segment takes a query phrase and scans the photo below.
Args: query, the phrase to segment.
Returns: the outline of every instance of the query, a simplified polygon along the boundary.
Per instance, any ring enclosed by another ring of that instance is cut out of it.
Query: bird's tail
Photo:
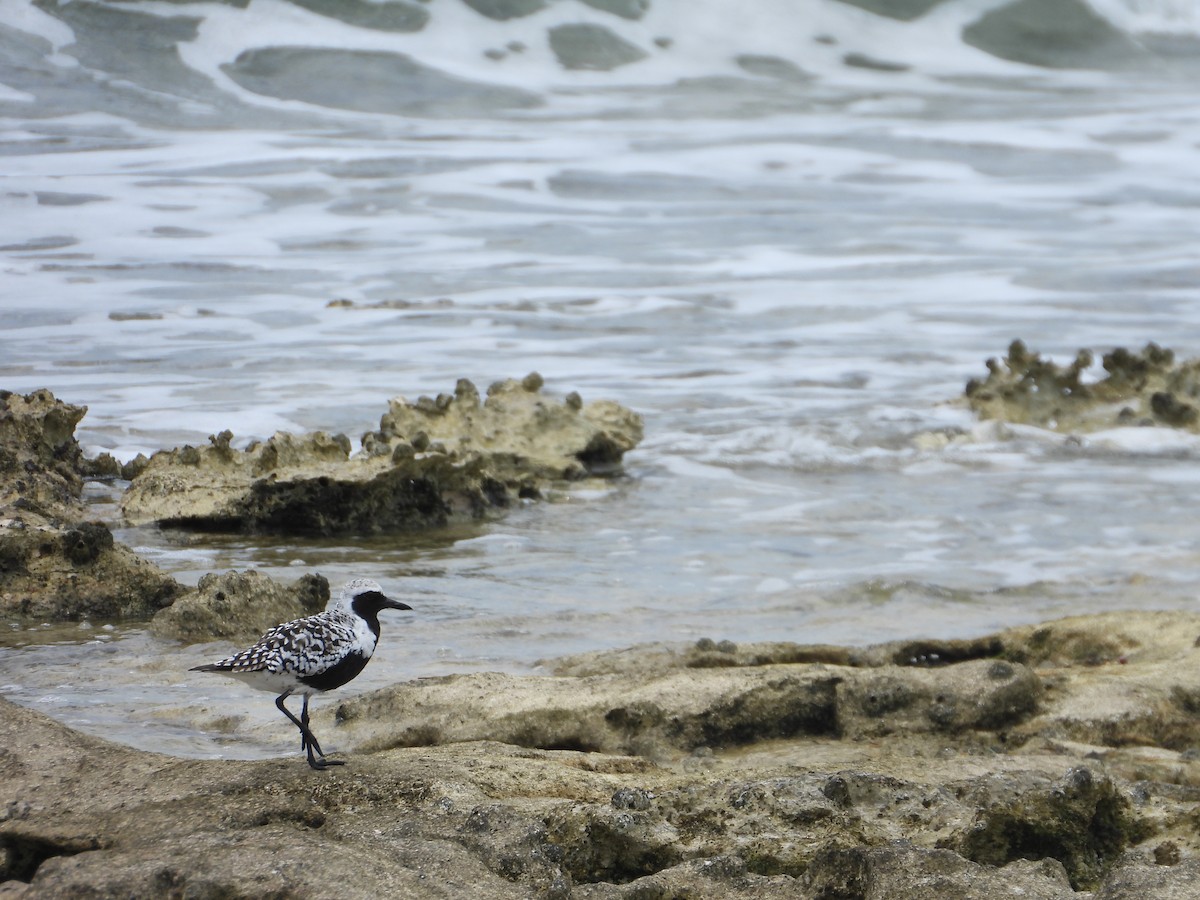
[[[232,667],[218,663],[216,664],[206,664],[190,668],[189,671],[204,672],[222,672],[229,671]]]

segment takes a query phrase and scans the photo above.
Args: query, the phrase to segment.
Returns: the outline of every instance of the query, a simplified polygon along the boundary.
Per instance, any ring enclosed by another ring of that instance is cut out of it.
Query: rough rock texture
[[[232,571],[221,574],[211,573],[202,577],[194,589],[183,594],[171,606],[155,614],[151,627],[156,635],[191,643],[224,639],[242,643],[252,642],[274,625],[322,611],[331,597],[328,580],[318,575],[305,575],[286,588],[254,570],[244,572]]]
[[[33,513],[47,519],[77,520],[82,510],[81,495],[83,481],[81,473],[82,452],[74,436],[74,429],[86,413],[87,408],[58,401],[50,391],[42,390],[24,396],[0,390],[0,507],[10,511]]]
[[[169,604],[180,588],[174,580],[126,546],[115,541],[107,526],[99,522],[86,522],[75,525],[54,525],[19,513],[12,515],[0,510],[0,616],[56,621],[90,618],[145,617]]]
[[[976,660],[938,671],[895,667],[856,669],[826,666],[762,665],[738,668],[668,670],[654,676],[621,673],[575,677],[526,678],[492,673],[424,679],[387,688],[339,705],[338,721],[353,731],[357,742],[371,749],[470,740],[496,740],[533,747],[628,753],[657,757],[676,751],[721,748],[802,734],[864,739],[895,733],[958,732],[970,728],[998,728],[1019,722],[1036,708],[1041,684],[1026,667],[1001,660]]]
[[[1019,340],[1012,343],[1003,362],[989,358],[986,380],[972,379],[965,388],[966,401],[982,418],[1054,429],[1063,432],[1088,432],[1127,426],[1165,426],[1200,432],[1200,359],[1176,363],[1173,352],[1152,343],[1136,354],[1120,347],[1101,357],[1106,376],[1092,383],[1082,377],[1095,360],[1089,350],[1080,350],[1073,362],[1063,367],[1032,352]]]
[[[352,456],[349,438],[318,432],[298,437],[282,432],[241,452],[231,448],[229,431],[212,437],[209,448],[189,447],[155,454],[132,483],[121,505],[131,522],[157,522],[205,529],[327,534],[347,532],[369,533],[444,525],[449,521],[476,518],[525,498],[537,497],[550,482],[610,473],[643,436],[640,416],[612,402],[600,401],[585,405],[573,392],[561,402],[548,402],[540,393],[542,379],[537,375],[493,385],[483,403],[470,381],[460,380],[453,396],[392,401],[377,431],[364,435],[362,452]]]
[[[84,476],[89,467],[73,434],[87,408],[59,402],[49,391],[41,390],[25,396],[0,391],[0,615],[50,619],[146,615],[169,603],[178,588],[175,581],[116,541],[104,523],[87,521],[88,512],[81,498]]]
[[[1196,896],[1200,881],[1200,775],[1194,731],[1182,738],[1187,702],[1200,682],[1200,615],[1129,613],[1071,619],[1011,630],[976,641],[909,641],[838,654],[777,643],[742,647],[724,643],[591,654],[562,662],[554,676],[422,680],[342,703],[339,728],[319,709],[316,726],[329,752],[354,745],[346,767],[313,773],[299,757],[252,762],[178,760],[104,743],[0,700],[0,898],[163,897],[728,898],[1026,900],[1167,900]],[[1106,704],[1104,693],[1122,696],[1130,684],[1187,750],[1131,740],[1125,703]],[[651,756],[616,753],[636,735],[652,735]],[[371,751],[389,729],[412,745]],[[552,744],[584,742],[606,750],[556,749]],[[423,738],[414,729],[420,719],[432,724]]]

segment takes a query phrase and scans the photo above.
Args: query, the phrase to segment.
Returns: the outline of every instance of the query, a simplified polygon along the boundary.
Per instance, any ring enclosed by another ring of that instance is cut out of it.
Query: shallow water
[[[652,640],[727,639],[863,643],[916,634],[954,636],[1096,609],[1191,606],[1200,583],[1194,535],[1197,439],[1154,428],[1069,441],[1058,435],[981,425],[952,400],[1014,336],[1054,356],[1155,340],[1188,357],[1200,354],[1197,54],[1177,52],[1055,68],[1030,66],[964,43],[960,31],[1000,4],[950,1],[907,23],[842,3],[761,4],[760,17],[731,28],[714,2],[680,23],[663,4],[629,19],[570,2],[502,22],[440,0],[420,31],[386,31],[290,4],[4,3],[0,37],[21,54],[0,65],[4,191],[0,197],[0,388],[44,388],[90,409],[77,434],[88,450],[125,458],[233,429],[238,444],[282,430],[369,431],[388,400],[541,371],[549,392],[618,400],[646,415],[647,437],[608,489],[564,494],[476,526],[428,535],[328,542],[227,537],[119,527],[117,536],[188,584],[210,571],[254,567],[285,580],[318,570],[335,583],[367,573],[416,607],[386,620],[382,648],[353,691],[429,674],[487,669],[528,671],[543,657]],[[180,647],[150,639],[135,622],[11,630],[0,641],[0,692],[125,743],[188,755],[251,755],[295,750],[266,695],[185,670],[228,646]],[[1200,24],[1188,3],[1093,4],[1136,47],[1193,46]],[[571,68],[547,36],[560,24],[598,23],[647,54],[610,70]],[[850,53],[910,66],[905,72],[845,64]],[[114,517],[112,487],[90,487],[98,515]],[[308,67],[326,74],[320,95],[292,76]],[[404,89],[362,93],[382,71]]]

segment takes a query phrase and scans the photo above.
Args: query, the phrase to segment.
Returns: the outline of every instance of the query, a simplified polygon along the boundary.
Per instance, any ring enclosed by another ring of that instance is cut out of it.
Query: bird
[[[331,600],[323,612],[281,624],[269,630],[253,645],[218,662],[193,667],[188,671],[220,673],[239,679],[253,688],[277,693],[275,705],[301,731],[301,750],[306,753],[309,766],[316,770],[343,765],[346,761],[327,759],[311,729],[308,709],[310,696],[343,686],[359,674],[373,655],[380,633],[379,612],[385,609],[412,610],[409,605],[386,596],[378,583],[368,578],[355,578],[342,588],[339,596]],[[298,719],[283,701],[297,692],[303,696],[301,715]]]

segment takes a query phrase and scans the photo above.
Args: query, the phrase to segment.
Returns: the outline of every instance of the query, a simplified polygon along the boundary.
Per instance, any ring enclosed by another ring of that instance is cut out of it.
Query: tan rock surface
[[[354,454],[348,437],[317,432],[301,436],[280,433],[243,451],[233,450],[229,431],[212,437],[210,447],[189,447],[157,453],[133,480],[121,504],[125,516],[134,523],[154,522],[212,530],[267,531],[304,534],[365,533],[424,528],[477,518],[522,499],[536,497],[553,482],[610,473],[643,436],[640,416],[606,400],[584,405],[575,393],[556,403],[541,395],[541,377],[533,375],[493,385],[483,403],[473,385],[461,379],[453,396],[392,401],[378,431],[365,434],[362,452]]]
[[[330,598],[329,582],[320,575],[305,575],[289,586],[281,585],[254,570],[244,572],[232,571],[220,574],[211,573],[201,578],[196,587],[184,593],[170,606],[156,614],[150,628],[158,636],[191,643],[225,639],[241,644],[250,644],[275,625],[319,612],[325,608]]]
[[[1075,618],[1009,630],[974,641],[906,641],[855,651],[770,644],[640,648],[585,657],[590,674],[541,676],[466,675],[416,681],[318,708],[316,726],[328,749],[350,749],[345,768],[313,773],[299,756],[256,762],[178,760],[111,745],[0,701],[0,885],[0,897],[357,897],[742,898],[996,898],[1165,900],[1193,896],[1200,881],[1200,771],[1186,707],[1169,700],[1194,683],[1200,616],[1180,613],[1127,613]],[[1132,744],[1123,691],[1135,689],[1164,725],[1137,728],[1144,741],[1169,732],[1179,745]],[[561,663],[563,671],[586,664],[578,657]]]
[[[966,403],[984,419],[1037,426],[1071,434],[1132,426],[1166,426],[1200,433],[1200,360],[1175,361],[1174,352],[1151,343],[1137,353],[1119,347],[1101,357],[1105,375],[1094,381],[1084,376],[1095,360],[1091,350],[1080,350],[1070,364],[1062,366],[1029,351],[1020,340],[1013,342],[1003,360],[988,359],[986,379],[972,379],[965,388]]]
[[[146,616],[168,604],[179,588],[175,581],[113,538],[107,524],[88,520],[88,512],[81,498],[86,462],[73,433],[87,408],[61,402],[44,389],[25,396],[0,391],[0,616],[56,620],[90,617]]]

